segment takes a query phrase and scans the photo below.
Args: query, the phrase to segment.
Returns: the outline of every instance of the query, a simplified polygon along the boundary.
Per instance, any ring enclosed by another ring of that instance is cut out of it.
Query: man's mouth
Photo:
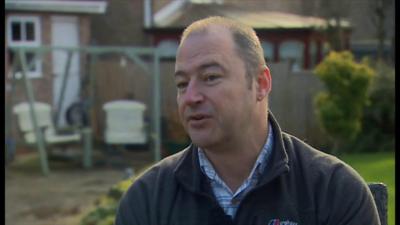
[[[196,114],[188,116],[188,123],[192,126],[196,126],[194,127],[201,126],[202,126],[207,119],[211,118],[211,116],[204,114]]]
[[[196,121],[204,119],[208,117],[207,115],[199,114],[197,115],[193,115],[189,116],[189,121],[192,120]]]

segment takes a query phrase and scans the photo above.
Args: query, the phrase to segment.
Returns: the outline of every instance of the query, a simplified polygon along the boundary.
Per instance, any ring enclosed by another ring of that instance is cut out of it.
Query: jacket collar
[[[208,180],[202,172],[200,167],[199,162],[197,151],[197,146],[192,144],[184,150],[184,154],[178,163],[174,170],[174,174],[176,179],[187,189],[193,192],[198,193],[203,192],[207,193],[211,193],[211,187],[208,182]]]
[[[289,171],[289,160],[287,152],[283,140],[282,132],[280,127],[277,121],[273,115],[271,111],[269,111],[268,119],[271,124],[274,134],[274,144],[273,149],[270,160],[267,166],[264,170],[262,177],[260,178],[259,185],[263,185],[266,184],[278,176],[285,172]]]
[[[183,151],[185,151],[182,157],[177,164],[174,170],[175,177],[184,187],[193,192],[199,193],[200,192],[212,193],[209,185],[205,175],[201,171],[197,151],[197,146],[192,144]],[[284,145],[282,136],[282,132],[276,120],[271,112],[269,110],[269,120],[274,133],[274,144],[272,152],[271,158],[260,179],[260,185],[264,185],[273,179],[277,176],[289,170],[289,161],[287,153]]]

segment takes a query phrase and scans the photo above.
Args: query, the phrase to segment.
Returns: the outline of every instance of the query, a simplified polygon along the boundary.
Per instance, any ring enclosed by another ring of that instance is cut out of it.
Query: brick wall
[[[45,102],[51,104],[53,103],[53,86],[52,63],[52,53],[50,52],[44,54],[42,60],[42,77],[38,78],[30,79],[33,89],[35,101]],[[55,14],[48,13],[36,14],[38,13],[20,14],[18,15],[31,15],[40,17],[41,31],[41,45],[51,45],[52,37],[51,38],[52,31],[51,16]],[[87,46],[90,40],[90,15],[79,15],[79,36],[81,46]],[[14,106],[20,102],[29,101],[26,93],[24,84],[20,78],[16,83],[15,89],[15,93],[12,100]],[[11,77],[5,76],[6,96],[5,98],[7,107],[11,107],[10,104],[11,82]],[[12,114],[12,133],[15,138],[20,141],[19,133],[17,129],[16,116]],[[5,74],[7,74],[10,68],[8,51],[5,49]],[[85,57],[81,57],[81,71],[84,71],[85,63]],[[7,48],[7,43],[4,44]],[[11,16],[11,13],[7,14]]]
[[[128,46],[145,46],[150,44],[149,36],[143,31],[143,0],[131,1],[133,0],[127,0],[125,1],[108,1],[108,5],[106,13],[101,15],[94,15],[92,18],[91,30],[92,28],[92,44],[97,45]]]

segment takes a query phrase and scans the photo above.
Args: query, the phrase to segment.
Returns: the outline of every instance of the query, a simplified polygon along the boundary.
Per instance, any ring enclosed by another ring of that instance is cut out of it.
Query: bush
[[[95,207],[85,215],[83,217],[80,222],[80,225],[113,225],[115,218],[119,202],[125,192],[126,192],[136,179],[146,172],[152,165],[151,163],[140,170],[136,175],[129,178],[123,180],[112,186],[106,195],[101,196],[95,203]]]
[[[370,96],[370,103],[364,108],[363,125],[363,130],[360,132],[351,148],[355,152],[367,152],[390,151],[394,151],[395,121],[395,70],[387,65],[382,63],[377,63],[376,65],[372,65],[375,69],[377,73],[373,80],[371,89],[369,94]]]
[[[375,72],[365,63],[356,63],[352,54],[347,51],[342,52],[332,52],[315,68],[315,74],[319,77],[326,87],[326,91],[319,93],[314,100],[316,108],[316,114],[319,121],[322,126],[323,130],[325,130],[333,144],[331,153],[336,154],[340,149],[343,150],[345,145],[353,141],[362,129],[362,118],[364,106],[368,103],[368,90]]]
[[[113,225],[114,223],[116,212],[119,202],[119,201],[122,196],[127,190],[129,188],[133,181],[132,179],[127,179],[120,182],[113,186],[105,196],[101,196],[99,200],[96,203],[96,207],[86,215],[85,215],[81,221],[81,225]]]

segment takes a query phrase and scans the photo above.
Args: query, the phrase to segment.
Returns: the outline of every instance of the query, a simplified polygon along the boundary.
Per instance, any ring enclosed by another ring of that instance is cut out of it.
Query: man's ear
[[[264,65],[258,75],[257,80],[257,86],[256,84],[257,90],[257,100],[261,101],[263,99],[270,93],[272,86],[272,81],[270,71],[268,67]]]

